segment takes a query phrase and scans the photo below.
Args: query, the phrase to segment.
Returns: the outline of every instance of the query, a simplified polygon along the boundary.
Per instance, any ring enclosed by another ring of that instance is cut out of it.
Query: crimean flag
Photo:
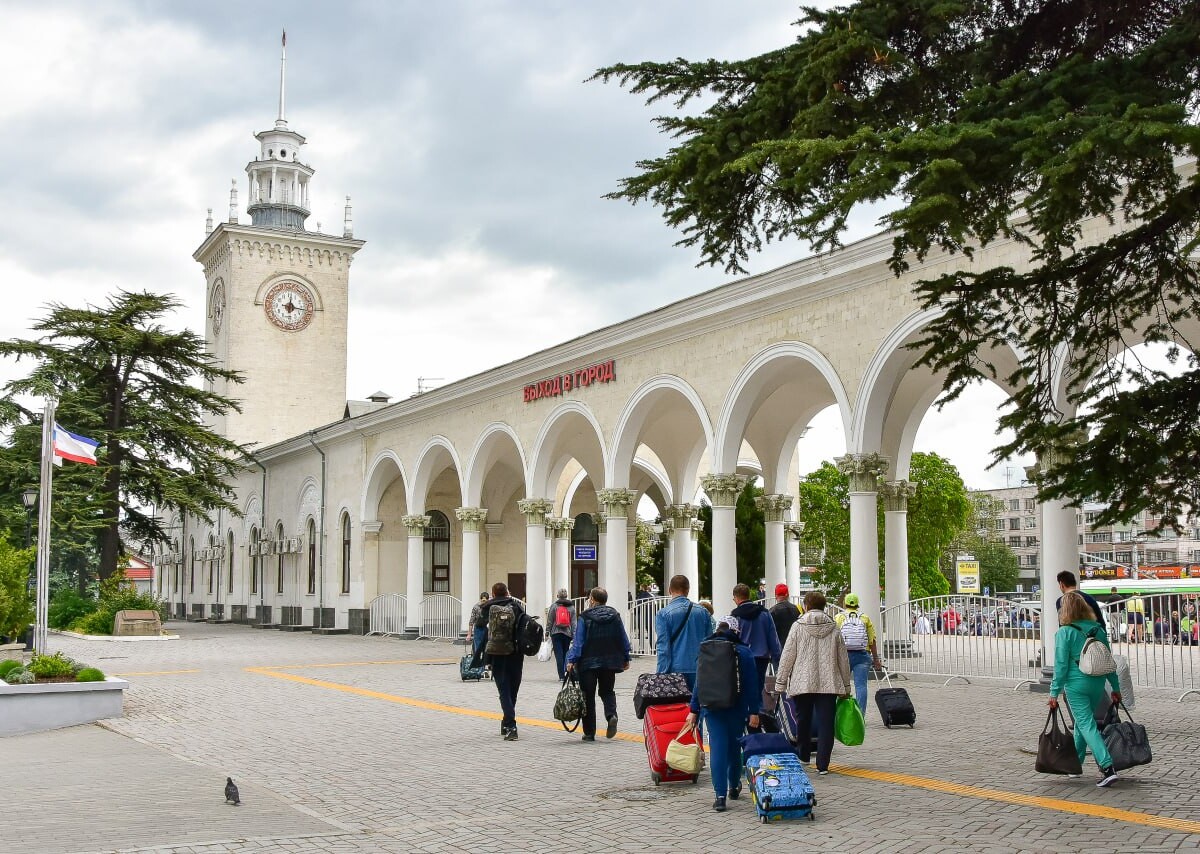
[[[96,453],[99,443],[95,440],[79,435],[70,433],[55,422],[53,432],[53,453],[54,457],[91,465],[97,465]]]

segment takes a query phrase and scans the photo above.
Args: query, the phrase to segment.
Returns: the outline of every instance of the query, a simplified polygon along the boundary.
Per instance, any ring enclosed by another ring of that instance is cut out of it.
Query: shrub
[[[77,672],[76,677],[76,682],[97,682],[105,680],[105,675],[99,669],[91,667],[84,667]]]
[[[9,660],[0,661],[0,680],[6,680],[7,675],[12,672],[23,668],[22,662],[16,660],[8,659]]]
[[[74,662],[59,653],[51,655],[45,655],[35,654],[26,669],[37,677],[44,678],[53,678],[68,677],[74,675]]]
[[[89,596],[82,596],[73,588],[64,588],[57,592],[49,603],[48,614],[48,622],[50,627],[56,629],[65,629],[95,610],[97,605],[96,601]]]
[[[5,679],[6,683],[15,685],[20,684],[31,684],[35,682],[35,676],[30,670],[23,668],[11,671]]]
[[[100,583],[100,596],[95,610],[72,623],[71,629],[85,634],[100,635],[112,635],[115,614],[122,610],[159,610],[160,602],[151,594],[138,593],[132,583],[125,580],[123,572],[119,571]]]

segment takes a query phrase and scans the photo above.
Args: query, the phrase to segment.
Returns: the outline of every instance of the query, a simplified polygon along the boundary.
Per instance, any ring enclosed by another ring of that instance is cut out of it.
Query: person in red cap
[[[772,606],[769,612],[775,627],[781,646],[786,643],[787,636],[793,625],[801,616],[800,609],[790,600],[788,586],[782,582],[775,586],[776,605]]]

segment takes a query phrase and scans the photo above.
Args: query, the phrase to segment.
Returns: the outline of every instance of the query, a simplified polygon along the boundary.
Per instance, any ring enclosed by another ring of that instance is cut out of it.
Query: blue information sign
[[[589,544],[583,545],[577,544],[573,546],[573,559],[576,561],[597,561],[597,546],[593,544]]]

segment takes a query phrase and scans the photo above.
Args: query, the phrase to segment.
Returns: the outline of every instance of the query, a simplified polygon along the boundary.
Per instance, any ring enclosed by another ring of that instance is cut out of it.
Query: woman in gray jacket
[[[833,746],[835,705],[839,696],[849,696],[851,689],[851,674],[848,655],[843,638],[833,619],[824,613],[826,598],[820,591],[811,591],[804,598],[805,613],[792,627],[784,645],[776,677],[776,691],[793,698],[796,705],[798,733],[810,734],[815,714],[818,732],[816,765],[819,775],[827,774]],[[797,747],[801,761],[810,762],[811,740],[803,734]]]

